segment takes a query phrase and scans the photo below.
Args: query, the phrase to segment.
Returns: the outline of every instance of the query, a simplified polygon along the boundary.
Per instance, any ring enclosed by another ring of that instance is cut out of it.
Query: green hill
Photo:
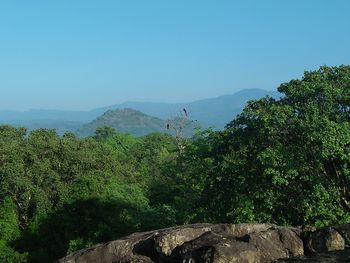
[[[87,124],[81,126],[77,131],[77,135],[82,136],[89,136],[94,134],[96,129],[103,126],[109,126],[115,128],[117,131],[130,133],[136,136],[142,136],[152,132],[166,132],[166,121],[152,116],[147,115],[139,111],[132,109],[127,108],[127,109],[108,110],[100,116],[91,122]]]

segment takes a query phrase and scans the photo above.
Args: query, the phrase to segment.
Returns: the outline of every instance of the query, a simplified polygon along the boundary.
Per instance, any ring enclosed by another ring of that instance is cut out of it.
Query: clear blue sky
[[[315,69],[324,64],[331,65],[350,64],[350,0],[344,0],[210,0],[71,0],[36,1],[1,0],[0,5],[0,109],[10,109],[23,110],[31,108],[88,109],[130,100],[147,101],[181,102],[233,93],[239,90],[249,88],[275,89],[279,83],[301,76],[304,70]]]

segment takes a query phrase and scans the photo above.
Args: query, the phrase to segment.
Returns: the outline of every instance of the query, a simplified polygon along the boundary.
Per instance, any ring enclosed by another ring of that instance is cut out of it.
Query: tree
[[[104,127],[98,127],[95,132],[95,136],[93,136],[97,139],[104,139],[112,137],[116,135],[117,134],[116,130],[112,127],[106,126],[102,126]]]
[[[187,140],[190,135],[192,135],[194,130],[199,128],[196,122],[198,121],[194,120],[191,120],[189,114],[188,110],[184,108],[179,112],[178,116],[175,117],[167,121],[167,125],[166,126],[167,130],[169,130],[173,132],[175,139],[179,155],[183,154],[186,147]]]
[[[16,251],[11,247],[11,243],[20,237],[20,230],[18,224],[18,219],[16,211],[16,207],[11,198],[7,197],[0,203],[0,261],[6,263],[15,263],[26,262],[26,254],[21,254]]]
[[[349,122],[350,100],[349,85],[350,74],[348,65],[338,67],[321,67],[318,71],[306,72],[303,79],[291,81],[280,86],[281,98],[276,100],[268,97],[249,102],[241,114],[226,126],[225,130],[217,132],[208,131],[198,135],[187,145],[186,150],[179,158],[182,165],[175,169],[176,175],[180,173],[188,193],[187,203],[194,203],[192,220],[215,222],[269,222],[294,225],[311,224],[319,226],[342,222],[349,222],[349,178],[350,126]]]
[[[213,198],[209,203],[215,209],[217,203],[215,219],[231,221],[266,221],[284,224],[310,224],[323,225],[342,222],[349,222],[350,180],[349,166],[350,162],[350,66],[329,67],[325,66],[316,71],[306,72],[301,80],[295,80],[282,84],[277,90],[285,95],[278,100],[266,98],[250,102],[239,116],[226,126],[225,130],[218,133],[222,142],[219,147],[211,151],[218,155],[214,164],[216,168],[208,177],[207,187]]]

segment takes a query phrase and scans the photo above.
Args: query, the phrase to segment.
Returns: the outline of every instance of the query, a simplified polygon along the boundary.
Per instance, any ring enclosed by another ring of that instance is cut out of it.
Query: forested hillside
[[[141,136],[146,135],[153,132],[166,132],[166,121],[162,120],[158,118],[147,115],[139,111],[131,109],[118,109],[116,110],[109,110],[91,122],[87,124],[83,125],[77,130],[76,134],[79,136],[89,136],[93,135],[97,128],[107,126],[112,127],[119,131],[119,132],[130,133],[136,136]]]
[[[98,128],[105,127],[111,127],[115,129],[119,132],[132,134],[137,137],[140,136],[144,136],[151,133],[158,132],[166,133],[174,135],[181,129],[182,136],[190,137],[195,133],[196,129],[200,128],[200,123],[197,121],[191,120],[188,115],[186,109],[184,109],[178,113],[178,116],[172,119],[166,120],[161,119],[148,115],[136,110],[127,108],[127,109],[108,110],[105,113],[89,123],[81,126],[75,133],[77,136],[81,137],[92,136]]]
[[[320,226],[350,222],[350,66],[329,67],[325,66],[316,71],[305,72],[304,77],[281,84],[278,89],[284,96],[279,99],[268,97],[249,102],[245,109],[221,131],[204,130],[189,138],[161,133],[154,133],[141,137],[121,133],[107,127],[97,129],[93,137],[79,138],[72,133],[66,133],[61,137],[53,130],[39,129],[29,133],[24,129],[0,125],[0,262],[51,262],[73,251],[98,243],[114,239],[133,232],[195,222],[221,223],[266,222],[284,225],[301,225],[306,224]]]

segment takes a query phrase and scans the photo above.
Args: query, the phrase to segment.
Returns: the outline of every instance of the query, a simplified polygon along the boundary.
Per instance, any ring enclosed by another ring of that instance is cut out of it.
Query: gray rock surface
[[[97,262],[103,263],[120,262],[128,263],[135,262],[179,262],[183,263],[206,262],[245,262],[249,263],[268,262],[281,258],[300,256],[304,255],[303,243],[300,237],[301,231],[296,228],[279,227],[275,225],[265,224],[242,224],[238,225],[224,224],[218,224],[214,225],[206,224],[196,224],[192,225],[182,226],[159,230],[133,234],[124,238],[113,241],[76,252],[58,261],[58,263],[74,263]]]
[[[349,263],[350,261],[350,249],[346,247],[346,249],[339,251],[328,252],[318,253],[313,254],[299,258],[284,259],[278,260],[277,259],[276,263],[314,263],[318,262],[325,263]]]
[[[224,263],[228,262],[247,263],[282,262],[350,262],[350,253],[347,247],[350,243],[350,225],[337,226],[320,229],[304,228],[282,227],[271,224],[195,224],[139,233],[135,233],[129,236],[103,244],[96,245],[88,249],[78,251],[57,261],[57,263],[87,263],[91,262],[102,263],[178,263]]]
[[[317,230],[308,234],[306,245],[306,249],[310,252],[327,252],[340,250],[344,250],[345,248],[345,241],[341,234],[336,230],[332,227],[328,228]]]

